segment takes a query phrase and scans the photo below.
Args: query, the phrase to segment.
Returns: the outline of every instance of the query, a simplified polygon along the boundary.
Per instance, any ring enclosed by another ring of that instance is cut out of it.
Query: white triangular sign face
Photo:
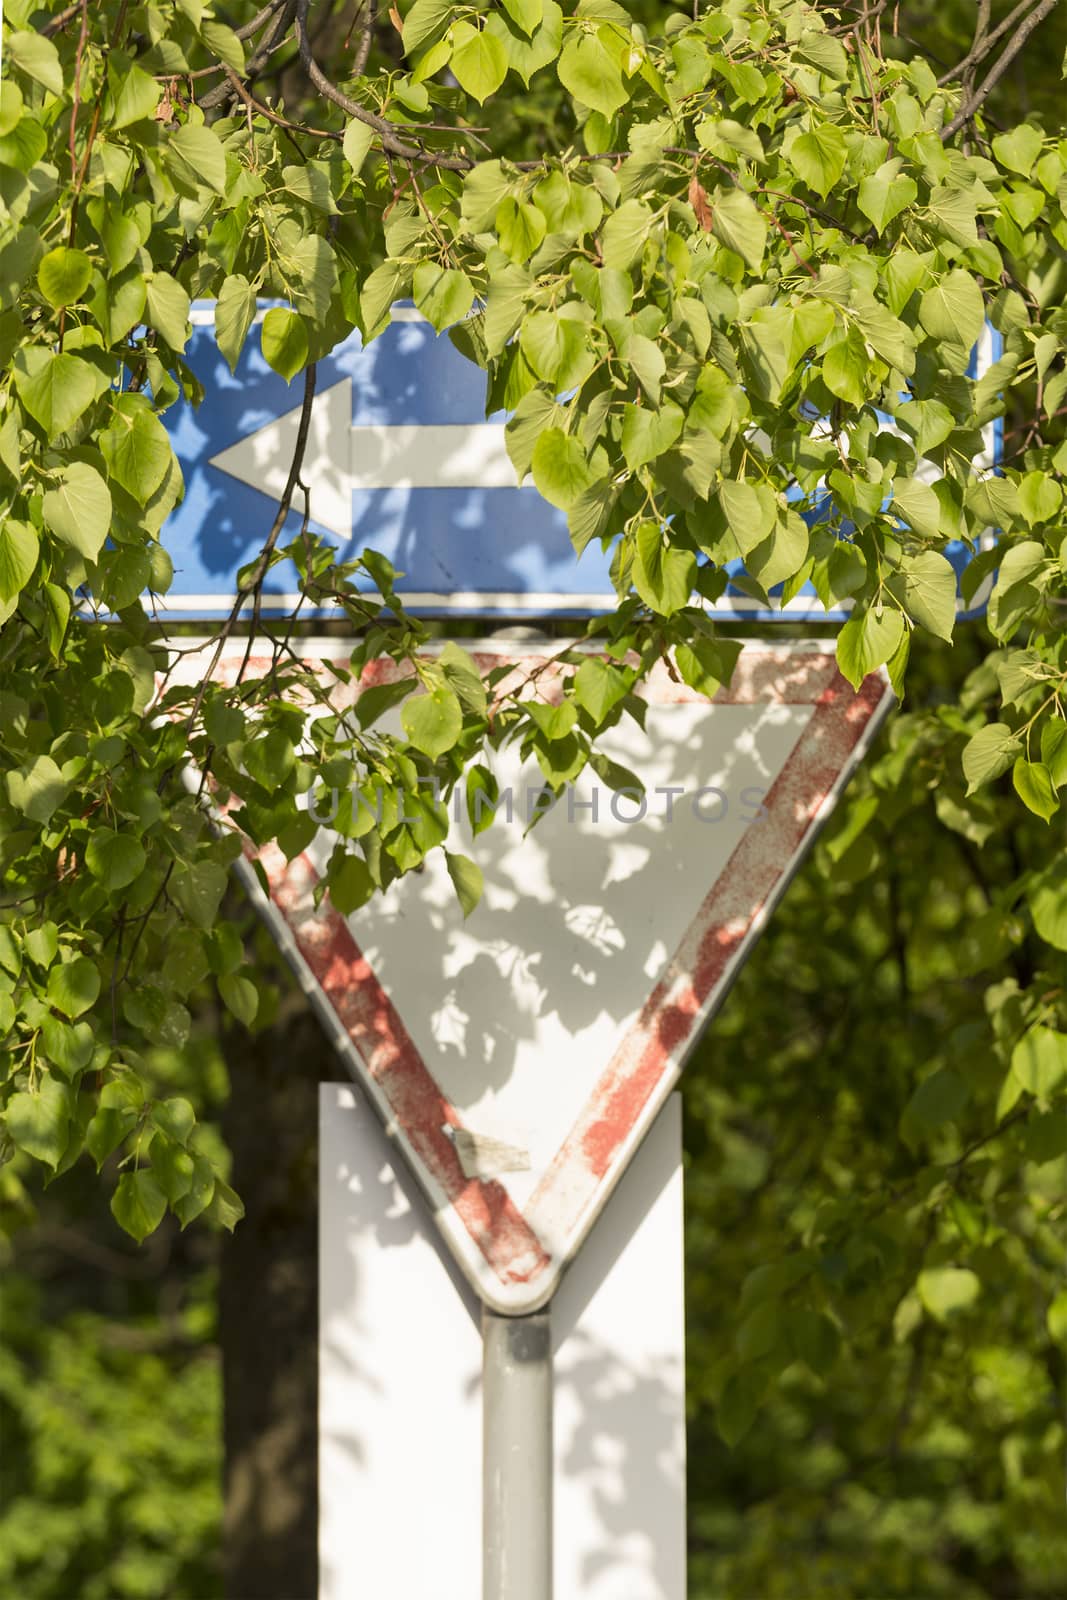
[[[494,824],[473,842],[465,809],[454,808],[448,848],[474,856],[485,875],[483,900],[465,922],[440,852],[348,919],[313,894],[334,842],[328,831],[291,864],[273,847],[259,856],[272,888],[271,922],[336,1045],[408,1157],[457,1260],[482,1300],[516,1315],[543,1305],[591,1226],[888,709],[892,695],[882,676],[871,676],[856,694],[838,672],[831,642],[746,644],[730,687],[708,701],[659,665],[641,692],[647,704],[644,730],[628,714],[597,746],[643,781],[645,796],[617,793],[587,769],[530,833],[527,819],[544,803],[538,767],[506,752],[494,760],[501,794]],[[524,675],[541,666],[547,647],[503,642],[469,647],[483,672],[511,660]],[[339,641],[302,642],[307,661],[347,656]],[[554,666],[537,676],[537,693],[552,699]]]

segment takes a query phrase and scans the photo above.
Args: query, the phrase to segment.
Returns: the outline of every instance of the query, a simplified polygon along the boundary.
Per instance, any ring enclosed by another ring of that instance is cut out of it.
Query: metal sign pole
[[[553,1600],[553,1387],[550,1309],[519,1317],[503,1316],[483,1307],[483,1600]]]

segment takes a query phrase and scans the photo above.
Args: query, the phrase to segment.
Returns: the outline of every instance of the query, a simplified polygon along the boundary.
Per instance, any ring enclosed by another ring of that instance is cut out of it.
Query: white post
[[[521,1317],[506,1317],[483,1308],[483,1600],[553,1600],[553,1385],[551,1325],[549,1309]]]

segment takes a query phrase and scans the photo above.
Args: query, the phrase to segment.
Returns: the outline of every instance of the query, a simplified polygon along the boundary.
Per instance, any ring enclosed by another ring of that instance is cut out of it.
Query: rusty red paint
[[[885,693],[880,679],[868,679],[856,696],[830,656],[815,658],[819,668],[808,676],[805,698],[788,703],[811,703],[815,678],[815,711],[765,800],[769,818],[744,836],[703,904],[659,984],[598,1083],[584,1111],[531,1199],[526,1213],[533,1218],[552,1213],[565,1195],[569,1207],[588,1205],[701,1014],[753,924],[762,914],[783,870],[820,814],[837,778]],[[796,695],[799,677],[768,679],[766,672],[752,674],[747,681],[752,689]]]
[[[442,1132],[443,1125],[463,1126],[458,1113],[438,1088],[398,1014],[344,920],[325,900],[317,910],[312,899],[317,875],[305,855],[288,864],[278,847],[267,847],[259,855],[271,883],[274,901],[286,918],[301,953],[381,1091],[406,1140],[502,1281],[527,1282],[547,1263],[548,1253],[500,1184],[465,1177],[451,1141]]]

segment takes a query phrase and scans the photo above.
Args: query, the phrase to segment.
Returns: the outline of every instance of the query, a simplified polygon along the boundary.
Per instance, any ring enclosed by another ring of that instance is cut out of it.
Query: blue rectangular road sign
[[[311,489],[311,523],[349,558],[368,547],[385,555],[406,576],[396,587],[410,609],[423,615],[584,616],[612,611],[617,601],[609,577],[610,556],[595,543],[576,559],[563,513],[545,502],[530,482],[519,488],[504,445],[504,414],[485,420],[485,376],[443,335],[438,336],[412,309],[398,307],[389,328],[366,349],[355,333],[320,363],[303,477]],[[213,619],[227,615],[236,597],[238,570],[257,555],[289,472],[300,409],[301,383],[286,384],[263,360],[257,327],[252,329],[233,375],[215,343],[213,304],[193,306],[193,332],[185,358],[205,387],[205,400],[197,410],[182,401],[164,416],[187,483],[185,499],[164,524],[162,538],[175,566],[174,581],[161,609],[176,619]],[[825,612],[811,587],[773,612],[732,585],[708,613],[722,620],[828,621],[848,614]],[[264,585],[263,616],[288,616],[300,597],[295,569],[287,562],[272,568]],[[975,357],[983,369],[995,357],[992,329]],[[281,543],[300,530],[300,495]],[[946,550],[959,569],[971,556],[962,544]],[[987,465],[997,458],[997,437],[987,431]],[[303,607],[302,616],[330,617],[331,610]]]

